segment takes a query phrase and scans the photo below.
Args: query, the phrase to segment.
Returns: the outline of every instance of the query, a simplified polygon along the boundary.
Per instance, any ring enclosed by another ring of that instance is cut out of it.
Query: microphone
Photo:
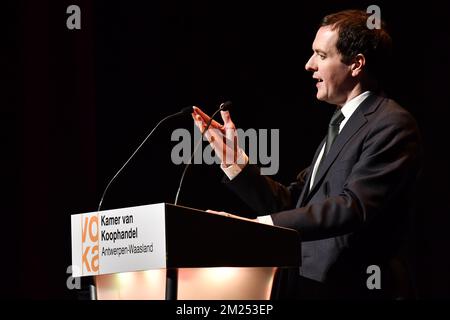
[[[228,111],[232,107],[232,103],[231,101],[227,101],[225,102],[220,104],[219,108],[213,113],[205,128],[201,134],[201,136],[194,149],[191,155],[190,160],[187,164],[186,164],[181,177],[180,180],[177,192],[175,198],[174,205],[177,205],[178,201],[179,195],[185,175],[191,163],[195,153],[201,144],[203,140],[203,137],[205,133],[209,128],[212,122],[214,117],[218,112],[223,111]]]
[[[165,118],[158,122],[157,124],[145,138],[132,154],[112,178],[107,185],[103,193],[98,206],[98,211],[100,211],[106,193],[108,189],[112,183],[135,155],[153,133],[162,123],[171,118],[172,118],[189,114],[193,113],[192,112],[192,106],[189,106],[182,109],[178,112],[165,117]]]
[[[226,111],[230,110],[232,106],[232,102],[231,101],[227,101],[223,103],[219,106],[219,110],[217,111]]]

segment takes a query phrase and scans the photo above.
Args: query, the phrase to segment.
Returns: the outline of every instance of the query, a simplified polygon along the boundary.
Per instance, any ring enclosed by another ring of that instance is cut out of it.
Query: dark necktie
[[[339,133],[339,128],[341,123],[345,118],[340,109],[336,109],[330,121],[328,128],[328,133],[326,139],[325,148],[318,167],[317,171],[319,171],[319,169],[324,162],[325,159],[332,145],[336,138]]]
[[[337,109],[333,115],[329,124],[324,153],[322,157],[323,160],[328,153],[339,132],[339,128],[341,123],[345,118],[340,109]]]

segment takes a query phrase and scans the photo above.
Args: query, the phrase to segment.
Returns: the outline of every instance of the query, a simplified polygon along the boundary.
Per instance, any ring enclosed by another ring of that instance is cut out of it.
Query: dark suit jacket
[[[398,258],[402,243],[406,236],[408,216],[414,195],[414,188],[421,164],[420,136],[416,123],[409,113],[392,100],[372,94],[358,107],[337,137],[322,165],[316,174],[314,187],[309,192],[309,185],[312,169],[324,141],[318,147],[311,166],[302,171],[294,182],[287,187],[261,175],[257,166],[247,165],[239,175],[226,184],[260,215],[270,214],[276,225],[298,230],[302,239],[302,266],[299,272],[302,276],[324,284],[338,296],[361,297],[368,293],[366,281],[369,276],[367,266],[374,265],[380,266],[383,296],[403,296],[399,291],[403,285],[404,265]],[[292,150],[292,156],[296,156],[296,150]]]

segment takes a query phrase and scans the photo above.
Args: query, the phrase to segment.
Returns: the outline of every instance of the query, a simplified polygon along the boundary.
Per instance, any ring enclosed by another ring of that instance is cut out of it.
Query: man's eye
[[[322,59],[322,60],[326,58],[326,56],[321,54],[319,54],[320,59]]]

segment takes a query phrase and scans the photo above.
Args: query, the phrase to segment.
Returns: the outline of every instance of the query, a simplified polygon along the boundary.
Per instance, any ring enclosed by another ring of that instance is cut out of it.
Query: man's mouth
[[[317,81],[316,86],[319,86],[323,81],[323,80],[319,78],[315,78]]]
[[[313,80],[314,78],[317,82],[318,83],[319,83],[323,82],[323,79],[317,77],[313,77]]]

